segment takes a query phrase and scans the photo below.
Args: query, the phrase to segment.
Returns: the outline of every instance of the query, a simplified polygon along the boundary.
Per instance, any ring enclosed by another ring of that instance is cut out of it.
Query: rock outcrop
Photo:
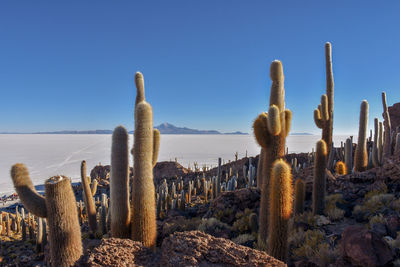
[[[346,228],[342,234],[341,249],[343,259],[349,261],[352,265],[359,266],[385,266],[391,262],[394,258],[394,253],[391,248],[385,240],[378,234],[363,227],[359,226],[351,226]]]
[[[270,256],[264,252],[238,245],[229,240],[221,238],[217,238],[199,231],[176,232],[164,240],[160,250],[154,254],[150,249],[143,247],[141,243],[133,241],[129,239],[119,239],[115,238],[103,239],[98,246],[87,250],[87,255],[83,256],[77,266],[153,266],[157,267],[202,266],[286,266],[284,263]]]

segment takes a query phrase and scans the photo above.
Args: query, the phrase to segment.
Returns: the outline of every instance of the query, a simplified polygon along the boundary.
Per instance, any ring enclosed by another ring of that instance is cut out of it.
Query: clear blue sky
[[[292,132],[304,132],[321,133],[313,121],[313,111],[325,90],[324,43],[329,40],[333,46],[333,66],[335,78],[335,133],[356,133],[358,128],[359,107],[362,100],[367,99],[370,104],[370,127],[376,115],[382,120],[381,90],[387,91],[389,105],[400,101],[400,31],[400,1],[233,1],[190,1],[18,1],[6,0],[0,3],[0,131],[28,131],[110,129],[120,124],[133,129],[133,108],[135,95],[134,74],[138,70],[144,73],[147,99],[153,106],[155,125],[164,122],[192,128],[250,132],[252,121],[261,111],[265,111],[269,98],[269,63],[277,58],[283,62],[285,76],[286,106],[293,111]]]

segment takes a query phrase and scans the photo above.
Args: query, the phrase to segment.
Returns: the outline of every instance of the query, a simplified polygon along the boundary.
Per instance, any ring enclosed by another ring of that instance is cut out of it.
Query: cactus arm
[[[154,129],[153,132],[153,164],[153,168],[154,168],[157,162],[159,153],[160,141],[160,131],[158,129]]]
[[[82,161],[81,164],[81,180],[83,188],[83,191],[85,206],[88,218],[90,228],[93,233],[97,230],[96,210],[93,198],[92,192],[90,188],[86,174],[86,161]]]
[[[285,112],[285,132],[286,132],[285,136],[287,137],[289,134],[291,128],[292,112],[290,110],[286,109]]]
[[[18,163],[13,165],[11,170],[11,174],[12,180],[14,184],[15,189],[18,194],[21,201],[26,208],[35,215],[39,217],[47,217],[46,205],[44,197],[37,193],[29,176],[29,173],[27,168],[24,164]]]
[[[319,128],[323,128],[323,122],[321,116],[320,110],[319,109],[315,109],[314,112],[314,121],[317,127]]]
[[[137,94],[135,104],[136,105],[140,102],[145,101],[144,81],[144,80],[143,76],[141,72],[136,72],[135,77],[135,82],[137,90]]]
[[[280,114],[279,109],[276,105],[271,105],[273,106],[270,106],[268,114],[268,121],[267,125],[268,131],[271,135],[276,136],[280,134],[281,130],[281,118]]]
[[[97,191],[97,186],[98,184],[97,179],[95,179],[92,181],[91,188],[91,192],[92,196],[95,196]]]
[[[270,138],[270,135],[268,129],[268,114],[266,113],[261,113],[256,119],[253,124],[253,127],[256,140],[259,145],[264,148],[268,146]]]
[[[329,120],[328,103],[328,99],[326,94],[323,94],[321,97],[321,111],[322,119],[323,121],[327,121]]]
[[[272,81],[270,96],[270,106],[275,105],[276,105],[281,112],[285,109],[285,103],[284,96],[285,98],[284,85],[284,80],[283,67],[281,61],[277,60],[276,60],[271,63],[270,72],[270,77]]]

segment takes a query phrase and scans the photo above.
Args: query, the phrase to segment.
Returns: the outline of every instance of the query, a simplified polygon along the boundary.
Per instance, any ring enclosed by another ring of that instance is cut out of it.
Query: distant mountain
[[[168,123],[163,123],[154,127],[159,130],[161,134],[209,134],[217,135],[221,134],[232,135],[246,135],[248,134],[239,131],[228,133],[222,133],[218,131],[214,130],[202,130],[192,129],[185,127],[178,127]],[[30,134],[112,134],[113,130],[89,130],[83,131],[63,130],[65,131],[39,132],[35,132]],[[6,133],[0,132],[0,134],[20,134],[18,133]],[[133,131],[128,132],[133,134]]]
[[[290,133],[290,135],[312,135],[314,134],[308,133]]]

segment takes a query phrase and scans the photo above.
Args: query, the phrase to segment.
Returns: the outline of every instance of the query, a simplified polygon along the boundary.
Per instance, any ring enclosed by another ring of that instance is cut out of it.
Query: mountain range
[[[199,134],[218,135],[222,134],[229,135],[246,135],[249,133],[244,133],[239,131],[227,133],[222,133],[218,131],[214,130],[204,130],[192,129],[185,127],[178,127],[168,123],[163,123],[154,127],[159,130],[161,134]],[[74,130],[65,130],[61,131],[36,132],[30,133],[31,134],[112,134],[113,130],[84,130],[80,131]],[[291,133],[291,135],[312,135],[309,133]],[[0,134],[19,134],[21,133],[15,132],[0,132]],[[133,134],[133,131],[128,132]]]
[[[163,123],[154,127],[159,130],[161,134],[212,134],[216,135],[221,134],[246,135],[248,133],[243,133],[239,131],[234,132],[230,133],[222,133],[218,131],[214,130],[202,130],[192,129],[185,127],[178,127],[168,123]],[[29,133],[31,134],[112,134],[113,130],[84,130],[80,131],[74,130],[65,130],[61,131],[57,131],[37,132]],[[20,134],[17,132],[1,132],[1,134]],[[133,131],[128,132],[133,134]]]

